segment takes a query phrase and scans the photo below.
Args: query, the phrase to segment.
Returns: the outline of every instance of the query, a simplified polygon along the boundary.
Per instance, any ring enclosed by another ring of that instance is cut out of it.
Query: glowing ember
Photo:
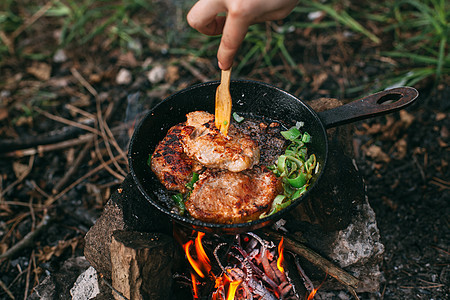
[[[282,238],[278,246],[278,250],[279,256],[277,260],[277,268],[283,273],[284,273],[284,269],[282,265],[284,260],[284,255],[283,238]]]
[[[187,242],[183,246],[188,260],[195,272],[191,272],[194,300],[205,296],[197,289],[203,285],[198,283],[198,279],[215,281],[214,291],[203,291],[209,293],[210,299],[215,300],[250,299],[299,299],[290,280],[283,267],[284,259],[283,238],[278,246],[259,237],[251,232],[237,236],[233,245],[226,243],[219,243],[212,253],[215,259],[214,265],[220,268],[221,272],[219,276],[213,274],[211,262],[202,245],[202,240],[205,234],[199,231],[196,238]],[[193,243],[195,247],[195,254],[190,252]],[[310,297],[314,297],[311,292]]]

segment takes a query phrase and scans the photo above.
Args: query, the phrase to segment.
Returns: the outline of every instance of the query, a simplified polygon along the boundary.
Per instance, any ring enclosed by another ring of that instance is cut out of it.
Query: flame
[[[308,295],[307,300],[312,300],[317,292],[321,287],[324,283],[328,275],[329,274],[326,274],[324,279],[318,287],[313,289],[311,293]]]
[[[284,260],[284,254],[283,240],[284,242],[283,237],[282,237],[280,242],[278,246],[278,250],[279,256],[277,260],[277,266],[279,270],[283,273],[284,273],[284,269],[282,265]]]
[[[226,300],[233,300],[237,289],[240,284],[242,281],[243,280],[240,280],[236,281],[231,281],[229,285],[227,296]]]
[[[197,281],[194,273],[191,272],[191,276],[193,289],[193,297],[194,299],[198,299],[199,298],[198,296],[198,292]]]
[[[200,232],[198,232],[197,237],[195,241],[195,247],[197,254],[198,258],[202,264],[206,269],[208,273],[210,272],[211,268],[211,266],[210,261],[205,252],[201,241],[205,234],[206,233]]]
[[[307,300],[312,300],[317,292],[318,288],[314,288],[312,292],[308,295]]]
[[[201,269],[201,265],[196,262],[192,257],[190,254],[189,249],[193,243],[192,239],[185,244],[183,246],[184,249],[188,260],[191,265],[195,271],[201,278],[205,278],[205,276]]]
[[[202,237],[203,239],[204,233],[198,232],[197,239],[196,237],[195,243],[196,255],[198,259],[196,260],[192,257],[189,250],[191,246],[194,242],[190,240],[183,245],[187,258],[192,267],[195,271],[201,278],[205,278],[207,274],[210,274],[211,266],[209,258],[207,256],[201,243]]]

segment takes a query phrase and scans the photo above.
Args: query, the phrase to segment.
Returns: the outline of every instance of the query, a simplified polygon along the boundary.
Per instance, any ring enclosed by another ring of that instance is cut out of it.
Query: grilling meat
[[[180,191],[182,194],[187,192],[185,185],[191,180],[192,172],[200,170],[201,166],[193,160],[188,158],[185,154],[180,140],[183,133],[184,125],[179,124],[170,128],[166,136],[157,146],[152,156],[151,163],[151,168],[162,184],[169,190]]]
[[[163,185],[169,190],[178,191],[184,194],[190,191],[185,186],[191,180],[193,172],[201,173],[185,203],[186,209],[192,217],[207,222],[227,224],[244,222],[256,219],[263,213],[270,209],[273,199],[282,192],[281,182],[273,173],[265,167],[258,164],[260,157],[260,147],[257,141],[252,140],[249,135],[243,133],[231,124],[228,131],[228,136],[224,136],[216,127],[214,121],[214,115],[203,111],[197,111],[187,114],[187,121],[171,127],[165,137],[157,146],[152,156],[151,168]],[[250,130],[251,136],[259,136]]]
[[[228,136],[223,135],[216,127],[214,123],[214,115],[203,111],[197,111],[187,114],[186,126],[183,131],[182,138],[182,143],[186,154],[201,163],[204,167],[228,170],[232,172],[238,172],[251,168],[259,162],[260,155],[260,151],[257,143],[248,136],[240,133],[232,126],[230,126]]]
[[[188,211],[192,217],[207,222],[227,224],[238,223],[256,219],[264,212],[269,210],[273,200],[282,190],[281,183],[271,171],[262,166],[256,166],[251,169],[236,173],[237,172],[208,170],[204,173],[200,175],[189,198],[185,204]]]

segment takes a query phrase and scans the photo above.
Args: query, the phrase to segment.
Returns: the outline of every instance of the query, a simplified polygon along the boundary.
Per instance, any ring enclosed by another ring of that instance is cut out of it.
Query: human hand
[[[262,22],[283,19],[292,11],[299,0],[199,0],[191,9],[187,16],[187,20],[190,26],[202,33],[208,35],[217,35],[222,34],[222,36],[217,55],[219,66],[223,71],[231,68],[234,57],[244,39],[250,25]],[[228,15],[220,17],[219,14],[224,12]]]

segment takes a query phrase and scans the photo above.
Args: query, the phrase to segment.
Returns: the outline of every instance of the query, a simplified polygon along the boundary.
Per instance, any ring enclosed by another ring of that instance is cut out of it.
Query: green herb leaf
[[[191,181],[185,185],[189,190],[192,190],[194,185],[198,180],[199,178],[199,174],[195,172],[193,172],[192,175]]]
[[[239,123],[243,121],[244,119],[244,117],[240,116],[239,116],[235,111],[232,115],[235,121]]]
[[[171,197],[174,201],[179,211],[180,216],[181,215],[184,215],[185,209],[185,205],[183,197],[184,196],[180,193],[176,194],[171,196],[173,197]]]
[[[295,127],[291,127],[289,130],[285,131],[281,131],[281,135],[286,139],[292,141],[300,137],[301,133],[299,129],[294,126]]]

